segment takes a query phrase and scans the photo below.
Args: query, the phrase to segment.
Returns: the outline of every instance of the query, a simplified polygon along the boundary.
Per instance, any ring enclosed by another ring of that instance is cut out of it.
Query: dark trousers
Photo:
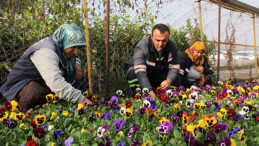
[[[167,79],[168,72],[165,72],[160,74],[154,75],[149,75],[148,73],[148,78],[153,89],[154,90],[156,90],[159,86],[160,88],[160,85],[163,81]],[[127,70],[126,74],[126,78],[128,81],[129,85],[132,91],[133,89],[133,92],[136,88],[140,87],[140,85],[136,75],[133,67],[131,67]],[[173,86],[179,87],[181,85],[181,81],[179,76],[178,76],[175,81],[170,85]]]
[[[51,93],[51,90],[44,84],[46,83],[41,83],[37,81],[31,81],[18,93],[18,97],[16,99],[20,108],[33,108],[37,105],[41,105],[46,103],[47,102],[46,97],[46,95]]]

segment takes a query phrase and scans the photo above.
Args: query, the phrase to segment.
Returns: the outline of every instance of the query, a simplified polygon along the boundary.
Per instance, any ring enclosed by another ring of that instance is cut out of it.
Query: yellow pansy
[[[142,146],[149,146],[147,145],[151,146],[152,145],[152,141],[150,140],[148,140],[148,141],[142,144]]]
[[[130,118],[131,117],[133,112],[131,108],[127,108],[125,112],[126,118]]]
[[[161,117],[161,119],[159,121],[161,124],[166,121],[170,122],[169,119],[168,121],[166,117]]]
[[[83,104],[78,104],[77,111],[79,111],[82,107],[83,109]]]
[[[85,129],[83,127],[81,130],[81,133],[84,133],[85,131]]]
[[[15,111],[19,109],[17,109],[18,103],[14,100],[13,100],[10,102],[12,106],[12,111]]]
[[[57,113],[53,112],[51,114],[50,120],[53,120],[57,115]]]
[[[5,110],[1,109],[0,109],[0,121],[2,121],[7,118],[9,114],[7,113],[9,112],[5,112]]]
[[[83,91],[83,96],[86,97],[88,96],[89,92],[90,91],[85,91],[84,93]]]
[[[118,134],[122,137],[124,137],[124,135],[123,131],[119,131]]]
[[[68,111],[64,111],[63,110],[62,115],[67,116],[69,116],[70,115]]]
[[[21,123],[19,127],[25,130],[29,129],[28,128],[28,126],[26,124],[22,123]]]
[[[44,115],[36,115],[35,118],[35,124],[38,125],[43,125],[44,124],[46,120],[46,116]]]
[[[46,95],[46,98],[48,102],[53,101],[54,97],[53,98],[53,94],[50,94]]]

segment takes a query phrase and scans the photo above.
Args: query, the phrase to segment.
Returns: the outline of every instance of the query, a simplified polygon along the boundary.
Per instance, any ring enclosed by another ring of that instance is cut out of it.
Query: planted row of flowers
[[[18,105],[16,101],[6,102],[4,108],[0,109],[0,143],[6,145],[47,145],[51,146],[56,145],[116,145],[120,146],[127,145],[221,145],[231,146],[240,145],[256,145],[259,143],[258,124],[259,119],[258,102],[259,85],[255,79],[253,82],[248,82],[232,84],[229,82],[224,83],[219,82],[217,86],[207,86],[200,88],[193,86],[189,89],[182,87],[166,90],[156,89],[157,98],[153,99],[149,97],[147,89],[137,89],[133,92],[125,93],[125,91],[119,90],[110,98],[99,97],[95,95],[88,96],[88,92],[84,92],[84,95],[93,101],[93,105],[89,106],[77,105],[63,101],[55,95],[50,94],[46,96],[48,103],[34,109],[18,109]]]

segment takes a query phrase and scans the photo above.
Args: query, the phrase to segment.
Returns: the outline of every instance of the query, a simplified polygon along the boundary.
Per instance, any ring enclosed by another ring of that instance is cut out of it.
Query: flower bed
[[[237,83],[233,85],[229,82],[225,83],[219,82],[218,86],[207,86],[200,89],[194,86],[189,89],[182,87],[176,89],[164,90],[156,89],[157,98],[154,100],[148,96],[146,89],[138,90],[134,93],[127,94],[123,91],[119,90],[113,98],[107,99],[93,95],[88,96],[87,91],[83,94],[92,100],[95,105],[83,107],[81,104],[76,105],[71,103],[61,101],[57,96],[50,94],[46,96],[48,102],[40,108],[30,109],[17,109],[17,102],[13,101],[5,103],[5,108],[0,109],[0,143],[7,145],[107,145],[174,145],[225,145],[229,146],[240,145],[258,145],[259,139],[259,134],[256,132],[259,130],[258,121],[259,121],[258,98],[259,86],[255,80],[254,82]]]

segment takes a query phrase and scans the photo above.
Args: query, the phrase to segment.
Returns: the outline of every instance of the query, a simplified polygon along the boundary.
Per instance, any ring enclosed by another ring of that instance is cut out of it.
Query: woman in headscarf
[[[82,71],[80,65],[81,63],[79,59],[75,57],[79,49],[85,47],[86,43],[85,36],[82,30],[78,27],[74,25],[63,24],[55,31],[53,35],[45,38],[34,44],[26,50],[19,60],[16,62],[11,71],[8,75],[7,80],[4,84],[0,89],[0,91],[7,100],[10,101],[14,99],[18,102],[20,108],[32,108],[37,105],[41,105],[46,103],[46,95],[52,92],[62,99],[75,103],[81,103],[85,105],[92,104],[92,102],[83,96],[80,90],[77,89],[72,86],[74,82],[80,80],[82,75]]]
[[[184,53],[183,51],[179,56],[180,68],[179,74],[181,78],[181,81],[182,85],[188,88],[189,88],[193,85],[195,85],[201,87],[202,85],[211,84],[212,80],[213,71],[208,63],[208,62],[205,56],[204,57],[205,50],[205,46],[203,42],[196,41],[191,47],[186,49]]]

